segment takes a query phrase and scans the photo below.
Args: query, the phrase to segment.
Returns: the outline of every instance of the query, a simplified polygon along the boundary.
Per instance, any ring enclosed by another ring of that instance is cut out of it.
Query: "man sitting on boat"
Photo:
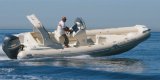
[[[69,47],[69,46],[68,43],[69,45],[69,40],[65,32],[67,31],[71,31],[69,29],[65,24],[65,23],[67,19],[64,15],[61,20],[58,24],[57,28],[57,32],[60,37],[62,36],[64,39],[64,45],[65,47]]]

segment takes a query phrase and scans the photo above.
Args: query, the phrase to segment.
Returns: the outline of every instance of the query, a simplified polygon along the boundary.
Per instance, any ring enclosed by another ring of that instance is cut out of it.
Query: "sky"
[[[57,23],[61,20],[61,16],[66,16],[67,20],[66,25],[71,26],[72,26],[75,18],[78,17],[82,17],[84,20],[87,26],[87,28],[91,29],[98,28],[108,28],[125,27],[137,25],[144,25],[151,29],[153,30],[151,31],[160,31],[160,0],[0,0],[0,29],[32,29],[32,24],[27,20],[26,16],[28,15],[35,14],[46,28],[49,29],[54,29],[57,27]]]

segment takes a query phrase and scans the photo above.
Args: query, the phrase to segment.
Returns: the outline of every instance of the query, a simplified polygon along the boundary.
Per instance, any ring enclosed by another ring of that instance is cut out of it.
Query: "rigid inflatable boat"
[[[64,49],[63,45],[64,39],[63,37],[59,37],[56,31],[52,32],[48,32],[42,24],[35,15],[30,15],[26,17],[30,20],[29,21],[33,24],[33,31],[31,32],[27,32],[11,35],[7,35],[4,37],[4,41],[2,46],[3,50],[9,58],[14,59],[24,59],[33,58],[52,57],[62,57],[73,56],[84,55],[88,55],[96,57],[105,56],[109,56],[123,53],[133,48],[145,40],[150,36],[150,29],[143,25],[137,25],[129,27],[113,28],[106,29],[102,29],[86,30],[86,27],[84,22],[82,18],[76,18],[73,27],[69,28],[73,31],[70,33],[66,33],[69,39],[69,47]]]

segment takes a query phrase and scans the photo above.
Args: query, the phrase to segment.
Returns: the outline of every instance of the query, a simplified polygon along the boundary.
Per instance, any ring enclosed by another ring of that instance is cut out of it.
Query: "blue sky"
[[[68,20],[67,21],[67,25],[72,27],[73,23],[73,22],[76,17],[81,17],[85,20],[86,24],[90,29],[95,28],[107,28],[116,27],[133,26],[137,24],[145,25],[150,28],[154,31],[160,31],[160,4],[159,6],[160,0],[0,0],[0,29],[31,29],[32,27],[31,23],[27,20],[26,15],[34,14],[37,15],[37,16],[47,29],[55,29],[62,15],[63,16],[67,16]]]

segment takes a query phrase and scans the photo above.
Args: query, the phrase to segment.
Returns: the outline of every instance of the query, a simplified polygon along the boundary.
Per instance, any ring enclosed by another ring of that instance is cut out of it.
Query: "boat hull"
[[[128,39],[127,41],[120,42],[118,42],[122,44],[112,44],[114,43],[106,44],[94,45],[86,46],[74,47],[61,49],[45,48],[37,48],[30,50],[22,51],[18,53],[18,59],[23,59],[34,58],[51,57],[67,57],[74,56],[85,55],[89,55],[95,57],[109,56],[114,55],[120,54],[130,50],[137,46],[137,45],[145,40],[150,36],[150,32],[145,32],[145,33],[138,36],[132,37],[132,39]]]

